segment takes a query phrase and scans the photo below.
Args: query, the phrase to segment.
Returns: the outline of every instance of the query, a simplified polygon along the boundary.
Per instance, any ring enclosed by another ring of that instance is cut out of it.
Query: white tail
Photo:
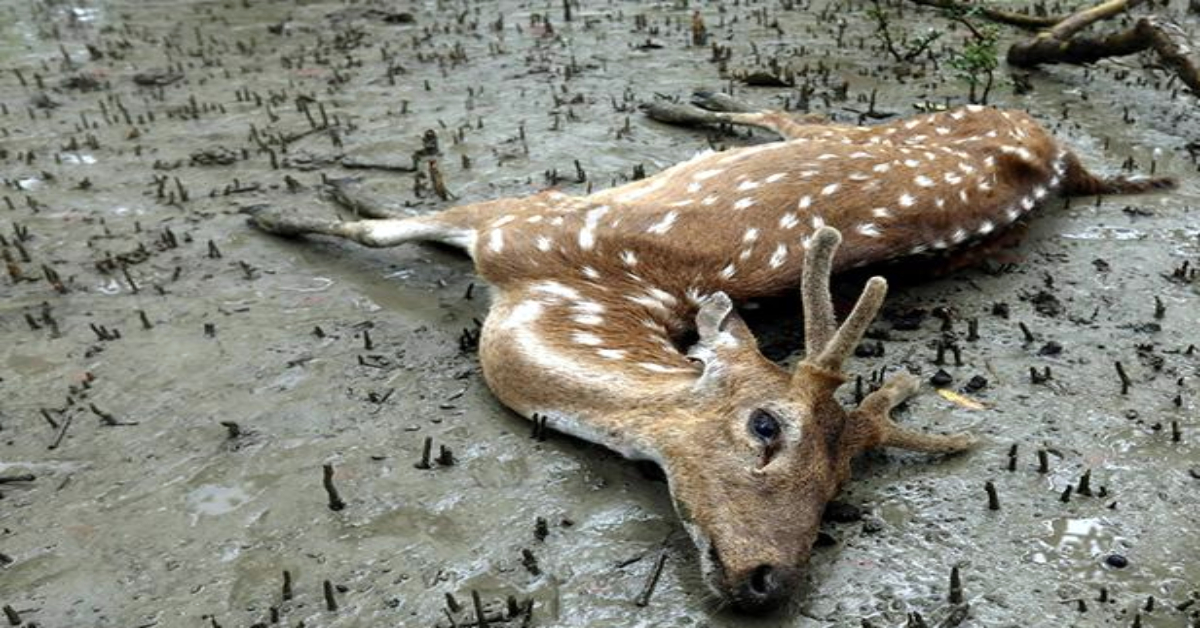
[[[896,376],[849,413],[832,396],[845,379],[840,368],[878,311],[887,288],[881,278],[872,279],[842,328],[836,326],[828,288],[830,275],[846,268],[965,245],[1004,228],[1055,194],[1137,191],[1167,184],[1167,180],[1109,181],[1093,178],[1032,119],[1022,113],[973,106],[870,127],[802,123],[773,112],[716,114],[720,120],[775,129],[787,140],[700,155],[646,179],[579,198],[551,191],[453,208],[430,216],[343,222],[304,219],[267,211],[254,214],[253,224],[279,234],[319,233],[349,238],[370,246],[389,246],[415,240],[437,240],[465,248],[495,291],[479,347],[487,384],[506,405],[526,417],[543,416],[550,427],[663,466],[680,516],[697,545],[708,585],[743,610],[765,610],[787,599],[799,581],[825,505],[848,475],[850,458],[866,448],[889,445],[930,452],[959,452],[974,442],[967,435],[939,436],[903,431],[888,419],[890,410],[918,388],[909,375]],[[792,375],[763,357],[732,305],[737,300],[776,293],[802,286],[807,356]],[[690,348],[676,344],[693,329],[700,339]]]

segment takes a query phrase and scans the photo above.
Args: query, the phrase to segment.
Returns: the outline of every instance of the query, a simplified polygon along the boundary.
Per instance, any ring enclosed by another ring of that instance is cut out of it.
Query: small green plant
[[[967,82],[969,87],[969,102],[979,104],[987,104],[989,95],[994,83],[994,73],[998,65],[998,30],[991,25],[977,26],[968,21],[967,14],[954,16],[952,18],[966,26],[970,32],[970,36],[959,50],[953,52],[947,63],[957,71],[957,76]]]

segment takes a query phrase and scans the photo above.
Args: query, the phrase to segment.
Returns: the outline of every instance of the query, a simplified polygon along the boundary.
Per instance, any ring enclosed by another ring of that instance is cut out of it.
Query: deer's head
[[[759,354],[756,341],[726,295],[719,293],[705,301],[697,315],[698,341],[689,354],[704,365],[685,406],[666,411],[675,416],[662,417],[659,441],[676,509],[697,546],[706,584],[725,600],[744,611],[767,611],[789,599],[799,584],[826,505],[847,477],[851,458],[864,449],[889,443],[937,452],[962,449],[970,437],[942,437],[901,432],[889,419],[889,410],[915,390],[915,379],[902,375],[868,397],[857,410],[846,411],[833,395],[846,378],[840,368],[878,312],[887,290],[883,278],[871,278],[846,322],[837,327],[829,292],[829,276],[841,235],[828,226],[814,233],[807,252],[802,291],[805,314],[806,357],[791,374]]]

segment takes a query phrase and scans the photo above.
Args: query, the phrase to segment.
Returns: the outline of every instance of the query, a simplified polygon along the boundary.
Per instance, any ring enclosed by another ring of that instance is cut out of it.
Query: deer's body
[[[667,472],[678,509],[699,547],[709,583],[743,608],[775,605],[794,585],[825,505],[846,478],[852,454],[872,446],[893,445],[931,451],[957,451],[969,445],[969,437],[923,435],[901,430],[887,419],[889,409],[916,389],[912,379],[896,378],[849,415],[832,400],[832,392],[844,380],[838,369],[882,301],[882,282],[871,286],[845,328],[835,333],[827,286],[829,272],[960,246],[1002,229],[1055,194],[1139,191],[1162,183],[1096,180],[1025,113],[970,107],[870,127],[800,124],[772,113],[730,115],[729,121],[773,128],[787,140],[701,155],[642,180],[580,198],[554,192],[461,206],[428,216],[340,223],[256,215],[257,225],[284,234],[321,233],[350,238],[374,247],[414,240],[436,240],[461,246],[472,256],[479,273],[495,287],[479,346],[487,384],[505,404],[526,417],[543,416],[550,427],[607,446],[627,456],[658,461]],[[782,292],[805,283],[807,359],[793,376],[764,359],[729,302]],[[770,416],[784,447],[761,439],[762,412]],[[777,517],[789,518],[795,534],[779,539]],[[701,339],[691,348],[679,346],[681,336],[695,328]]]

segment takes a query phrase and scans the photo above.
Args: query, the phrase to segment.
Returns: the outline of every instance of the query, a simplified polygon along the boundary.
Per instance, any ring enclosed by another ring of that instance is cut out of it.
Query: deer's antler
[[[827,373],[838,373],[880,310],[887,291],[887,282],[881,277],[873,277],[868,281],[853,310],[839,328],[836,323],[829,286],[834,257],[842,239],[838,230],[824,226],[813,235],[806,257],[802,280],[802,296],[805,315],[806,355],[804,362],[810,365],[810,369],[798,368],[795,378],[809,378],[811,367]],[[874,435],[862,442],[866,446],[890,446],[920,451],[946,453],[962,451],[973,446],[977,440],[969,434],[941,435],[920,433],[905,429],[892,421],[890,411],[919,389],[919,382],[913,377],[905,373],[896,376],[865,398],[857,410],[851,414],[851,420],[868,428],[867,432]]]
[[[831,371],[840,371],[843,362],[848,358],[879,311],[887,292],[887,282],[881,277],[874,277],[869,280],[849,317],[838,327],[836,323],[829,286],[834,257],[842,239],[839,231],[831,227],[822,227],[813,234],[806,257],[802,278],[802,298],[805,316],[806,361]]]

